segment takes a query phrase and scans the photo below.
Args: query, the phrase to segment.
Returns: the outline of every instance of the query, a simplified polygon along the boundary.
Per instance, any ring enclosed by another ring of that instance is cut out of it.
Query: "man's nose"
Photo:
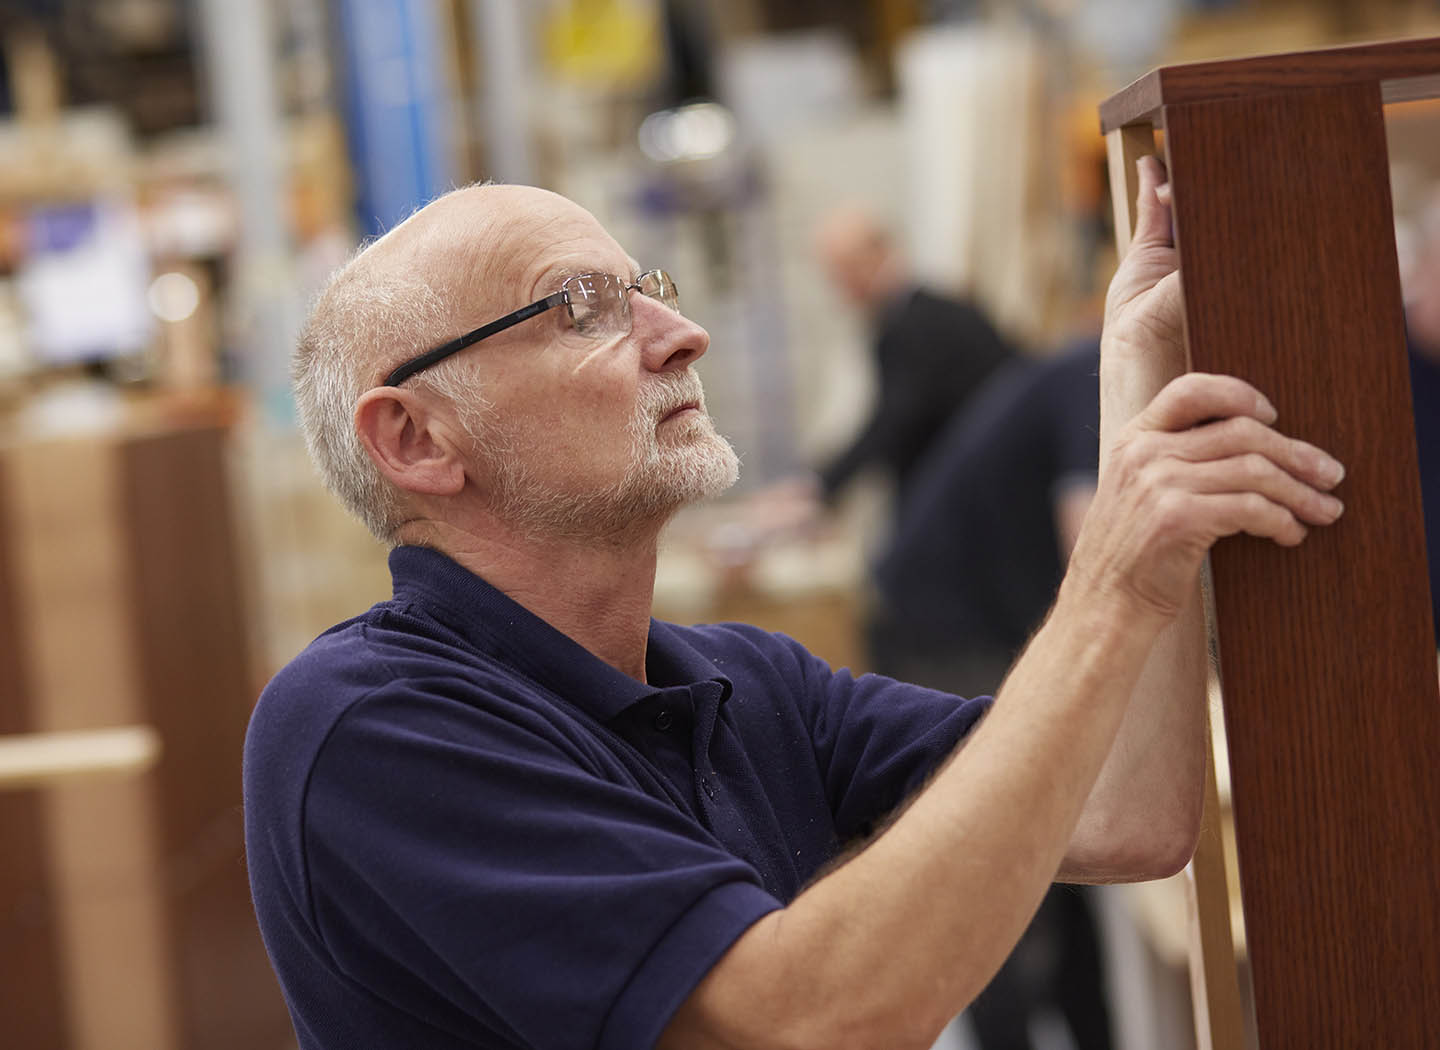
[[[695,362],[707,351],[709,344],[709,333],[700,325],[660,302],[638,293],[632,293],[631,307],[632,317],[632,331],[640,343],[645,366],[650,370],[658,372],[679,370]]]

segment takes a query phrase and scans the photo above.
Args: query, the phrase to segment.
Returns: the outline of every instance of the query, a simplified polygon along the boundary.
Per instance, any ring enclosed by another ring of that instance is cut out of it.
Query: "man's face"
[[[718,493],[734,482],[739,467],[733,450],[716,431],[705,409],[699,378],[690,366],[708,349],[708,336],[702,328],[660,303],[631,292],[631,331],[598,339],[576,332],[564,308],[553,309],[477,347],[476,368],[489,419],[477,443],[474,478],[498,515],[517,527],[595,538],[624,535],[640,524],[662,521],[683,504]],[[612,273],[632,282],[640,268],[586,211],[554,195],[503,187],[520,198],[513,222],[507,217],[507,249],[519,262],[509,268],[508,297],[485,295],[485,309],[501,314],[555,292],[567,277],[583,273]]]

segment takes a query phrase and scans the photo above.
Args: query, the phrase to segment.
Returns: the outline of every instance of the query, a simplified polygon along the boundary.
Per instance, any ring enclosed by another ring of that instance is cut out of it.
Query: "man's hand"
[[[1169,184],[1165,181],[1165,171],[1158,158],[1146,156],[1139,159],[1135,230],[1130,246],[1110,284],[1106,302],[1104,333],[1111,353],[1122,349],[1169,361],[1177,374],[1183,369],[1185,359],[1177,253],[1173,242]]]
[[[1094,502],[1078,542],[1072,566],[1097,592],[1119,596],[1138,610],[1172,618],[1193,590],[1202,560],[1217,538],[1242,532],[1292,547],[1303,540],[1310,525],[1329,525],[1341,515],[1343,504],[1329,492],[1344,476],[1342,465],[1318,448],[1272,429],[1277,411],[1253,386],[1233,377],[1192,373],[1172,381],[1116,438]]]
[[[1262,394],[1239,378],[1186,374],[1182,297],[1172,234],[1169,187],[1160,161],[1146,156],[1138,162],[1137,220],[1134,238],[1108,289],[1102,356],[1102,447],[1098,493],[1077,543],[1071,574],[1092,596],[1119,597],[1136,613],[1153,612],[1168,621],[1193,594],[1201,562],[1210,546],[1220,537],[1242,532],[1294,546],[1305,537],[1307,526],[1331,524],[1342,512],[1341,502],[1327,493],[1343,478],[1342,466],[1317,448],[1274,431],[1277,412]]]
[[[814,531],[823,519],[826,511],[822,498],[819,480],[813,475],[799,474],[775,481],[757,490],[741,502],[739,522],[747,531],[751,547],[756,548],[775,541],[807,536]]]

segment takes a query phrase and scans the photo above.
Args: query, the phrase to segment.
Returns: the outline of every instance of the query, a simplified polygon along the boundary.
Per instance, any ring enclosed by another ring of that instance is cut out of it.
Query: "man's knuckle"
[[[1266,444],[1273,434],[1272,430],[1251,416],[1232,416],[1225,423],[1232,435],[1247,446],[1261,447]]]
[[[1263,455],[1254,451],[1241,455],[1239,464],[1243,480],[1250,485],[1258,485],[1269,478],[1273,470],[1273,464]]]
[[[1193,510],[1189,495],[1175,488],[1167,488],[1159,493],[1154,500],[1152,517],[1157,527],[1164,532],[1173,532],[1185,526],[1193,517]]]
[[[1276,512],[1280,509],[1263,495],[1253,491],[1240,494],[1240,503],[1243,514],[1249,519],[1256,522],[1267,522],[1274,523],[1277,519]]]
[[[1115,448],[1115,461],[1124,476],[1134,476],[1142,473],[1145,467],[1153,458],[1153,440],[1148,432],[1139,431],[1131,433]]]

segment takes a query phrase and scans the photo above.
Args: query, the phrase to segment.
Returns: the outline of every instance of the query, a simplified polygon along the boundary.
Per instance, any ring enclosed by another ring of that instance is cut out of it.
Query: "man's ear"
[[[446,496],[458,494],[465,484],[465,462],[452,437],[453,427],[413,392],[392,387],[376,387],[362,394],[355,409],[354,424],[359,440],[382,475],[401,490],[425,494]]]

